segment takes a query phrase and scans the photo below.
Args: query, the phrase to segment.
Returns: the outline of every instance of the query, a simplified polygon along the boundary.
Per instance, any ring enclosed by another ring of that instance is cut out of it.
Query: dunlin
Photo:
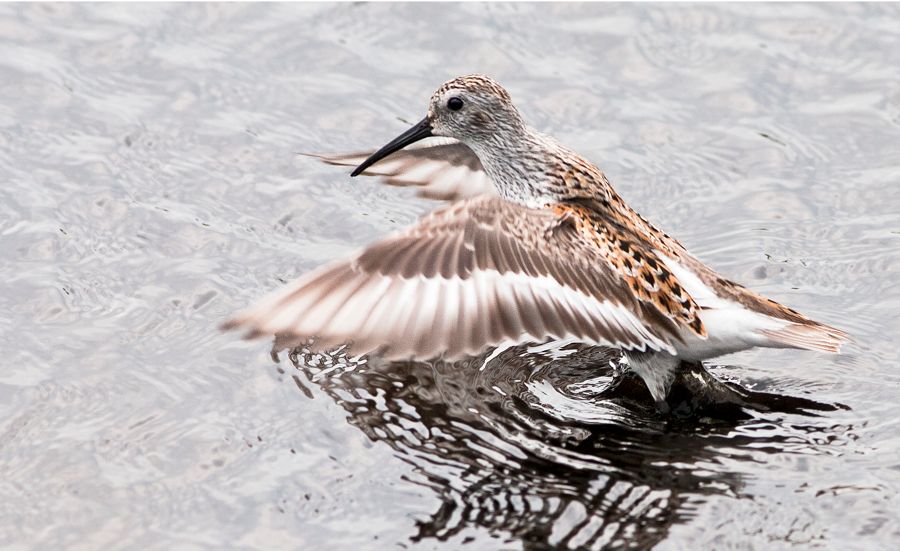
[[[501,344],[570,339],[622,349],[634,371],[642,377],[656,401],[662,405],[680,361],[699,361],[754,347],[795,348],[836,353],[849,338],[845,332],[818,322],[724,278],[689,253],[677,240],[662,232],[626,204],[595,165],[527,125],[504,88],[486,76],[475,75],[456,78],[442,85],[431,97],[426,118],[367,158],[352,156],[323,158],[334,164],[360,163],[351,176],[366,173],[385,175],[391,184],[422,186],[423,195],[456,201],[405,230],[372,245],[353,257],[313,271],[228,322],[225,327],[249,329],[248,336],[276,335],[276,345],[288,346],[314,336],[318,349],[349,342],[354,353],[377,353],[389,359],[459,358]],[[445,138],[435,145],[411,144],[432,136]]]

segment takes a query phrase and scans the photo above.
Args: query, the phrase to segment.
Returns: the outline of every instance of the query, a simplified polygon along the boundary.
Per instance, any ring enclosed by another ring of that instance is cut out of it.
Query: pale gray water
[[[0,547],[19,549],[497,549],[602,547],[859,549],[894,547],[900,537],[900,314],[900,8],[894,5],[103,5],[3,4],[0,15]],[[629,202],[726,275],[855,335],[859,344],[842,357],[770,349],[732,356],[715,373],[757,389],[851,407],[818,415],[758,414],[736,425],[682,427],[591,400],[595,374],[548,361],[495,361],[485,371],[414,367],[387,374],[324,372],[321,362],[272,364],[265,343],[245,343],[215,330],[219,321],[290,278],[409,223],[437,205],[294,155],[296,151],[340,152],[380,146],[422,116],[430,92],[450,76],[478,71],[502,81],[530,121],[599,163]]]

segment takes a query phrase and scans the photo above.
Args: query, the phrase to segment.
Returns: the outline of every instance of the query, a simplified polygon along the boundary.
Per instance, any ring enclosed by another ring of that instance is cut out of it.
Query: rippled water
[[[900,9],[891,5],[110,5],[4,4],[0,8],[0,501],[0,546],[8,548],[178,548],[483,549],[612,548],[886,548],[900,539],[900,352]],[[755,412],[734,421],[666,419],[639,405],[604,398],[612,358],[603,351],[511,351],[459,365],[355,363],[342,356],[291,356],[273,364],[264,342],[247,343],[216,331],[217,322],[281,283],[415,220],[437,204],[295,155],[297,151],[341,152],[379,146],[422,115],[429,93],[446,78],[478,70],[503,81],[529,120],[598,162],[629,202],[726,275],[853,334],[859,342],[839,358],[794,351],[758,350],[725,358],[712,373],[755,390],[848,406],[827,411]]]

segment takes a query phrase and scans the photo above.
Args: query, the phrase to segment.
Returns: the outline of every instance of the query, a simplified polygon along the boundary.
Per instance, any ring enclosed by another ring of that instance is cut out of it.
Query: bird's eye
[[[460,110],[463,106],[463,102],[460,98],[456,97],[452,97],[447,101],[447,106],[450,110],[455,111]]]

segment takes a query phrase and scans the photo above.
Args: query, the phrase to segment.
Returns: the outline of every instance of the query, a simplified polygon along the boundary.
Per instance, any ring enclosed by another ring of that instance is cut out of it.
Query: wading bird
[[[622,349],[631,367],[644,381],[661,408],[680,361],[695,362],[754,347],[788,347],[836,353],[848,338],[845,332],[815,321],[722,277],[627,205],[597,166],[527,125],[502,86],[488,77],[473,74],[448,81],[432,95],[425,119],[368,157],[324,157],[333,164],[361,163],[351,174],[379,174],[398,185],[420,185],[424,196],[454,200],[452,204],[421,219],[417,224],[368,247],[355,256],[313,271],[226,323],[227,328],[247,328],[249,337],[276,335],[276,345],[289,346],[313,336],[319,350],[348,342],[354,354],[375,352],[389,359],[452,359],[502,344],[567,339]],[[449,139],[421,148],[414,143],[433,136]]]

